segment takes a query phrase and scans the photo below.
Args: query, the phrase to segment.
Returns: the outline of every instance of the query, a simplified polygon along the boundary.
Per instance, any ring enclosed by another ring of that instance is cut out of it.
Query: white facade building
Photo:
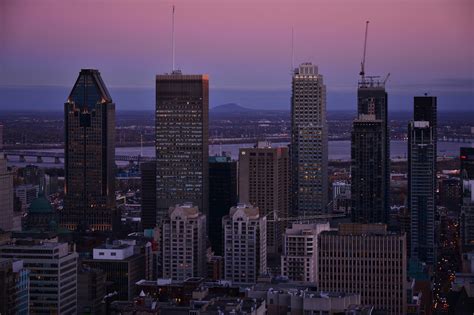
[[[101,259],[118,260],[122,260],[128,258],[134,254],[134,246],[130,245],[123,244],[117,245],[110,245],[107,244],[102,246],[93,249],[93,259]]]
[[[291,157],[292,191],[293,200],[292,205],[293,214],[300,216],[319,214],[325,212],[327,207],[328,177],[328,141],[326,117],[326,87],[323,82],[323,76],[318,73],[318,67],[310,63],[303,63],[293,72],[292,83],[291,128],[291,146],[290,153]]]
[[[230,209],[229,215],[223,217],[222,222],[224,233],[224,271],[225,279],[237,284],[252,284],[256,282],[259,274],[263,274],[267,272],[267,260],[266,229],[267,226],[266,217],[261,217],[259,213],[259,208],[244,204],[240,204]]]
[[[308,283],[318,284],[318,236],[320,232],[330,230],[329,223],[320,223],[306,224],[294,223],[291,228],[287,228],[284,236],[283,253],[281,257],[281,274],[290,280],[295,281],[310,282]]]
[[[168,217],[163,220],[162,227],[162,240],[163,278],[168,278],[179,281],[183,281],[191,277],[205,277],[207,272],[206,265],[206,216],[200,212],[197,206],[193,206],[190,202],[172,207],[170,207]]]

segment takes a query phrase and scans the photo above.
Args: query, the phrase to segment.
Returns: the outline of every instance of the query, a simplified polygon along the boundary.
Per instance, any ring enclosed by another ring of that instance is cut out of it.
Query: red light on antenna
[[[461,154],[460,159],[467,159],[467,156],[463,155],[462,156]]]

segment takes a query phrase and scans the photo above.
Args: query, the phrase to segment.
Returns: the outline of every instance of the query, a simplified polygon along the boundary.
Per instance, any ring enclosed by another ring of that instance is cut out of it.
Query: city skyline
[[[314,3],[299,1],[292,4],[280,0],[269,15],[269,1],[244,2],[240,5],[204,1],[199,7],[187,1],[176,1],[176,61],[178,68],[187,73],[208,73],[211,79],[210,94],[210,107],[232,102],[255,108],[289,109],[291,70],[291,34],[294,29],[294,65],[307,61],[315,63],[326,76],[328,91],[328,110],[353,108],[355,98],[354,89],[362,52],[364,21],[371,20],[367,56],[367,73],[384,75],[390,71],[391,77],[387,85],[392,97],[393,110],[410,110],[411,94],[421,95],[425,92],[439,96],[440,109],[470,109],[469,100],[473,93],[472,63],[473,51],[468,30],[473,27],[469,14],[473,4],[462,0],[454,2],[417,0],[412,3],[396,1],[384,2],[384,8],[370,0],[365,0],[361,6],[344,1]],[[118,1],[112,5],[106,1],[67,4],[52,0],[40,3],[22,0],[17,2],[5,1],[1,4],[4,17],[0,45],[1,64],[0,89],[6,97],[2,109],[12,108],[10,104],[15,99],[17,108],[34,109],[38,103],[29,101],[24,91],[39,85],[51,89],[45,92],[41,107],[53,109],[60,97],[55,90],[73,84],[70,73],[79,68],[93,67],[100,69],[105,77],[111,78],[109,86],[116,99],[118,109],[153,109],[153,74],[171,72],[171,6],[175,3],[142,1],[135,8],[135,14],[129,14],[130,2]],[[82,16],[80,23],[68,23],[59,11],[67,12],[73,10]],[[110,24],[92,32],[88,31],[97,16]],[[186,32],[197,21],[200,26],[192,39]],[[116,51],[109,59],[101,57],[107,50]],[[74,45],[69,40],[68,34],[76,33]],[[105,45],[89,45],[97,40]],[[41,18],[33,17],[37,12],[42,12]],[[417,13],[423,9],[423,20]],[[19,21],[30,20],[26,25]]]
[[[84,0],[0,0],[0,241],[0,309],[2,313],[121,314],[231,315],[332,314],[474,314],[474,109],[474,57],[471,37],[473,5],[466,0],[359,0],[247,0],[221,2],[217,0]]]

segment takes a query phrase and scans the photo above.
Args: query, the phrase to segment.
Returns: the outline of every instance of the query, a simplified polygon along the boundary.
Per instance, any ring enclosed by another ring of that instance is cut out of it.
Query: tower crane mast
[[[367,45],[368,29],[369,21],[366,21],[365,36],[364,43],[363,54],[361,64],[361,70],[359,74],[361,77],[361,81],[364,82],[365,80],[365,67],[366,51]]]

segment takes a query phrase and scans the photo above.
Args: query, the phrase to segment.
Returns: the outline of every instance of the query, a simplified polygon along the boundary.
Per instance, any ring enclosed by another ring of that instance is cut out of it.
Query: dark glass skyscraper
[[[435,203],[435,191],[436,161],[434,128],[431,126],[429,121],[413,121],[409,124],[408,131],[408,136],[409,140],[408,147],[408,204],[411,216],[411,247],[411,258],[419,259],[421,261],[433,265],[435,261],[435,240],[434,229]]]
[[[208,219],[209,223],[209,237],[212,247],[212,248],[216,255],[223,255],[223,241],[222,218],[229,213],[230,208],[237,204],[237,162],[226,156],[213,156],[209,158],[209,215]]]
[[[209,81],[207,75],[185,75],[178,71],[174,71],[170,74],[156,75],[156,161],[157,173],[156,178],[157,218],[158,222],[166,215],[170,206],[191,202],[198,207],[200,212],[208,215],[208,118],[209,96]]]
[[[431,264],[435,263],[435,247],[434,220],[436,205],[435,193],[436,187],[437,131],[437,98],[432,96],[414,96],[414,114],[413,121],[409,123],[408,130],[408,207],[410,212],[411,218],[410,254],[412,258],[416,258],[426,263]]]
[[[433,96],[429,96],[425,95],[426,96],[418,96],[414,97],[414,116],[413,121],[427,121],[430,123],[430,127],[433,128],[433,137],[435,148],[437,145],[437,97]]]
[[[427,96],[426,94],[423,96],[414,96],[414,114],[413,121],[428,121],[430,126],[432,129],[433,140],[435,160],[434,161],[434,169],[436,173],[437,142],[437,97],[433,96]],[[433,177],[434,183],[434,187],[436,187],[436,176]]]
[[[464,179],[469,179],[474,180],[474,147],[461,147],[460,150],[460,170],[461,178]]]
[[[367,115],[361,114],[358,119],[353,122],[353,128],[351,140],[351,173],[352,183],[351,187],[352,209],[352,221],[360,223],[373,223],[386,222],[387,218],[385,209],[387,196],[385,193],[386,188],[385,177],[384,125],[382,120],[376,119],[375,115]]]
[[[76,82],[64,106],[65,118],[65,191],[64,208],[60,217],[61,225],[69,229],[86,228],[96,230],[111,230],[115,215],[115,177],[114,173],[115,163],[115,106],[98,70],[92,69],[82,69]]]
[[[363,76],[358,86],[358,118],[354,121],[352,137],[352,183],[351,187],[352,209],[352,222],[367,223],[386,223],[388,219],[389,207],[390,167],[390,143],[388,123],[387,95],[384,83]]]
[[[474,249],[474,147],[460,147],[460,169],[461,185],[460,189],[461,195],[461,203],[460,226],[461,246],[464,253]]]
[[[151,229],[155,228],[157,223],[156,212],[157,201],[156,200],[156,161],[151,161],[149,162],[145,162],[140,164],[141,183],[141,221],[143,229]]]

